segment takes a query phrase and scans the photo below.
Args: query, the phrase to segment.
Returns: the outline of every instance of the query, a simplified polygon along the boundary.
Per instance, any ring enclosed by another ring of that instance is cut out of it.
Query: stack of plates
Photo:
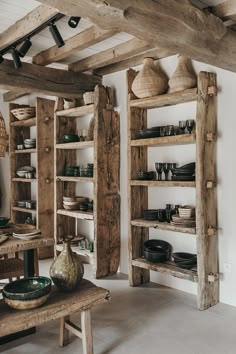
[[[37,237],[41,234],[41,231],[38,229],[33,229],[29,230],[27,227],[26,229],[20,228],[18,229],[16,228],[13,233],[13,236],[16,238],[23,240],[28,240],[33,239]]]
[[[190,269],[196,266],[197,262],[197,256],[198,255],[189,253],[183,252],[175,252],[177,253],[173,253],[172,256],[174,260],[175,264],[181,268],[186,269]]]
[[[171,170],[173,175],[172,178],[172,180],[177,181],[191,181],[195,180],[195,162],[194,162],[182,166],[178,168],[175,168]]]
[[[25,139],[24,142],[24,147],[27,149],[32,149],[36,147],[36,139]]]
[[[172,215],[172,219],[171,224],[175,226],[186,227],[195,227],[196,225],[195,217],[186,218],[182,217],[180,217],[177,213],[176,215]]]
[[[80,205],[86,203],[86,207],[87,206],[88,198],[77,196],[71,197],[67,197],[63,196],[63,205],[64,209],[69,210],[80,210]]]
[[[26,208],[26,202],[28,201],[24,200],[19,200],[21,201],[17,201],[17,206],[21,208]]]

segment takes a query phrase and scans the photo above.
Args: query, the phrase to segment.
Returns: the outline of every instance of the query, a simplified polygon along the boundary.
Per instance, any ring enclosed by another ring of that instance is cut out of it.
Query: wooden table
[[[54,287],[53,287],[51,295],[48,301],[41,307],[31,310],[15,310],[8,307],[2,299],[0,302],[0,337],[4,336],[42,324],[52,320],[61,319],[60,324],[59,345],[63,346],[69,343],[69,331],[78,336],[82,339],[84,354],[93,354],[92,328],[91,323],[91,308],[97,305],[108,301],[110,297],[110,292],[103,288],[97,287],[90,281],[83,279],[78,289],[70,293],[61,292]],[[69,316],[77,312],[81,312],[81,329],[71,322]]]

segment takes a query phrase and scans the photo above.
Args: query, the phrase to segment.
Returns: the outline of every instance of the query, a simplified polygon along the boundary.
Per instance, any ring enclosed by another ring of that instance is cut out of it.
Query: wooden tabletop
[[[38,308],[30,310],[15,310],[8,307],[4,302],[4,300],[0,300],[0,337],[39,325],[43,323],[63,317],[92,307],[105,302],[109,300],[110,296],[110,292],[108,290],[96,286],[91,282],[85,279],[83,279],[78,289],[70,293],[61,292],[54,287],[49,298],[45,304]]]
[[[40,236],[34,239],[30,240],[22,240],[12,237],[14,236],[9,236],[9,239],[0,245],[0,255],[17,252],[22,251],[39,248],[41,247],[52,246],[54,245],[54,239],[52,238],[46,238],[40,237]]]

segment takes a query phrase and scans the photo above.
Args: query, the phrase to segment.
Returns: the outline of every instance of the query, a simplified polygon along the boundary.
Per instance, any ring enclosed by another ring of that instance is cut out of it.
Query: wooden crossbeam
[[[212,8],[212,12],[217,16],[225,20],[230,19],[236,21],[236,0],[228,0]]]
[[[14,91],[9,91],[3,94],[3,101],[5,102],[9,102],[13,101],[18,98],[28,95],[30,93],[26,93],[25,90],[12,90]]]
[[[190,1],[186,0],[158,0],[160,1],[130,0],[122,1],[116,0],[98,1],[88,0],[70,0],[66,1],[60,0],[41,0],[39,2],[56,7],[61,12],[68,15],[81,16],[88,19],[99,26],[104,29],[117,29],[129,33],[143,41],[149,42],[152,47],[170,48],[173,54],[179,53],[200,61],[220,67],[227,70],[236,71],[236,62],[235,58],[236,46],[236,33],[225,27],[221,19],[213,15],[205,12],[192,5]]]
[[[94,90],[94,86],[101,83],[101,78],[97,76],[75,73],[64,70],[49,68],[27,63],[23,63],[21,69],[15,69],[12,60],[5,60],[0,66],[0,88],[5,89],[13,89],[17,88],[24,89],[29,93],[39,92],[44,94],[63,97],[79,97],[84,92]]]
[[[61,60],[75,52],[78,52],[83,50],[110,37],[114,35],[116,31],[103,30],[96,26],[93,26],[79,33],[65,41],[65,45],[59,49],[56,45],[46,50],[39,53],[33,57],[33,63],[40,65],[47,65],[57,61]]]
[[[91,70],[119,62],[123,60],[131,57],[137,54],[141,53],[150,49],[150,45],[143,41],[141,41],[135,38],[111,48],[73,63],[68,66],[69,70],[80,72]]]

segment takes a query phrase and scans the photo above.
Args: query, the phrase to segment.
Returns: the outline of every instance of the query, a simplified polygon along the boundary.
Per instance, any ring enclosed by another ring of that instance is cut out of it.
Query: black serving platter
[[[179,175],[181,176],[171,176],[171,179],[174,181],[193,181],[195,180],[195,176],[185,176]]]

